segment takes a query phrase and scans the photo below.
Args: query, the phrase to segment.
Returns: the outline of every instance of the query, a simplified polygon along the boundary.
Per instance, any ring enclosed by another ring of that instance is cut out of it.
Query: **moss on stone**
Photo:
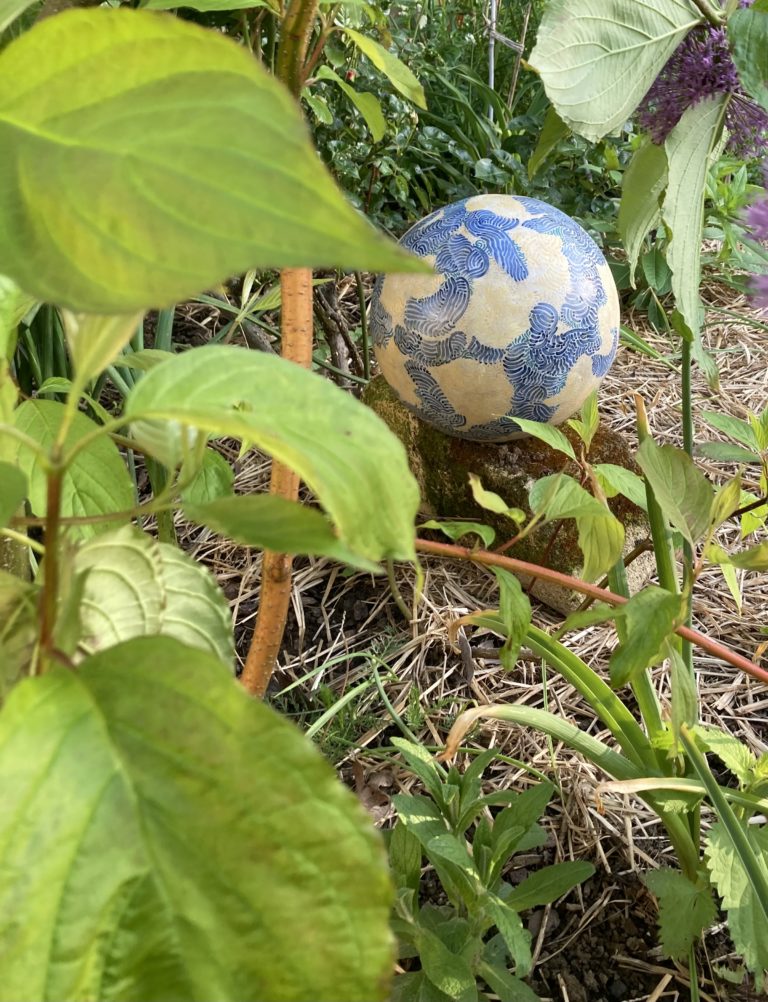
[[[475,520],[493,526],[499,544],[514,535],[517,529],[511,520],[483,509],[474,501],[469,484],[469,472],[479,476],[485,488],[499,494],[510,507],[522,508],[529,515],[528,493],[534,481],[554,473],[578,474],[578,468],[572,460],[537,439],[527,438],[504,443],[476,443],[448,436],[419,420],[401,402],[383,378],[379,376],[369,383],[362,400],[373,408],[405,445],[411,467],[421,489],[423,511],[434,517]],[[514,556],[570,574],[578,574],[583,563],[574,520],[566,520],[556,525],[543,526],[514,547]],[[601,424],[588,455],[592,464],[611,463],[638,472],[629,448],[622,436]],[[608,503],[625,528],[627,552],[648,533],[645,513],[619,494]],[[575,432],[563,425],[562,430],[577,449],[580,443]],[[574,601],[569,597],[567,601],[560,600],[549,603],[558,608],[570,608]]]

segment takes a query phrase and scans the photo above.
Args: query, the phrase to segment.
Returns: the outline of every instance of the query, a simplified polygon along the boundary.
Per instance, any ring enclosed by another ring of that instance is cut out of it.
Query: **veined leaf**
[[[207,448],[204,452],[200,468],[192,481],[181,492],[182,500],[189,505],[199,505],[232,495],[234,479],[234,473],[231,466],[220,453],[211,448]]]
[[[121,512],[131,508],[134,503],[133,486],[124,462],[115,444],[106,435],[96,438],[75,457],[63,474],[60,509],[62,517],[82,517]],[[50,400],[33,399],[24,401],[14,413],[15,426],[48,450],[57,437],[65,406]],[[14,442],[15,453],[13,461],[28,479],[30,508],[35,516],[45,517],[47,509],[47,478],[37,454],[20,442]],[[81,413],[76,412],[65,441],[65,452],[80,440],[98,429],[96,424]],[[99,522],[88,525],[69,526],[67,532],[84,539],[108,530],[116,523]]]
[[[201,428],[211,434],[233,436],[255,444],[297,471],[315,493],[336,526],[341,542],[365,560],[377,561],[386,556],[404,560],[413,559],[414,518],[419,502],[418,489],[408,467],[403,446],[371,410],[322,378],[276,356],[232,346],[209,345],[177,356],[149,371],[134,388],[126,404],[126,415],[139,442],[156,443],[159,434],[164,436],[166,465],[178,462],[183,454],[183,437],[192,428]]]
[[[554,0],[545,9],[529,62],[542,78],[547,95],[563,120],[577,133],[595,142],[624,124],[647,92],[666,62],[691,28],[701,21],[701,16],[687,0],[644,0],[643,4],[611,3],[607,9],[603,0]]]
[[[28,667],[38,636],[38,606],[40,587],[0,570],[0,699],[4,699],[9,688]]]
[[[580,861],[567,861],[548,865],[532,874],[515,887],[505,899],[507,904],[517,911],[523,911],[553,902],[564,895],[574,887],[586,880],[594,874],[595,868],[591,863]]]
[[[621,609],[626,632],[626,639],[612,656],[610,662],[611,682],[616,687],[624,685],[650,666],[660,661],[664,655],[664,644],[684,616],[684,606],[680,595],[671,593],[654,585],[650,585],[633,596]]]
[[[373,39],[349,28],[344,27],[343,31],[353,42],[362,53],[389,79],[392,84],[401,94],[421,108],[426,109],[426,101],[423,88],[411,70],[396,56]]]
[[[674,959],[686,958],[692,945],[697,942],[705,929],[716,919],[717,911],[709,883],[702,876],[695,884],[680,871],[664,868],[645,873],[643,880],[659,901],[659,924],[662,947],[667,956]]]
[[[638,449],[637,460],[650,484],[664,515],[673,526],[693,545],[703,536],[709,524],[714,492],[712,487],[687,454],[682,450],[670,445],[658,446],[651,438],[647,438]]]
[[[76,671],[57,669],[17,685],[0,715],[0,776],[4,805],[0,817],[0,934],[3,944],[3,994],[8,998],[54,1000],[91,998],[111,1002],[139,999],[238,1002],[244,1000],[350,1002],[385,999],[393,960],[388,920],[391,897],[383,850],[364,813],[303,735],[240,687],[216,658],[164,637],[134,640],[87,659]]]
[[[484,488],[479,477],[473,473],[469,473],[468,477],[471,491],[475,502],[481,507],[497,514],[506,515],[519,525],[525,520],[525,514],[521,509],[509,507],[505,501],[495,492],[489,491]]]
[[[699,295],[701,238],[704,216],[704,190],[710,155],[720,133],[728,96],[721,95],[706,99],[687,109],[666,140],[665,147],[668,165],[668,184],[662,211],[664,221],[671,231],[671,239],[666,252],[667,260],[672,272],[672,288],[677,308],[697,340],[701,321],[701,300]]]
[[[0,234],[5,272],[35,297],[91,313],[117,313],[178,302],[235,274],[256,267],[325,266],[405,271],[423,267],[377,233],[343,199],[311,148],[299,110],[288,94],[245,49],[223,35],[177,18],[125,9],[70,10],[37,24],[0,53]]]
[[[664,148],[653,143],[649,138],[636,149],[622,180],[622,193],[617,222],[620,236],[626,250],[630,268],[630,282],[634,286],[637,261],[646,236],[654,226],[661,222],[661,207],[660,200],[667,183],[667,156]]]
[[[477,534],[487,549],[493,544],[496,534],[493,528],[484,524],[466,521],[446,521],[430,520],[420,524],[418,528],[440,531],[450,539],[456,541],[469,534]]]
[[[759,454],[760,448],[755,431],[748,422],[736,418],[727,414],[705,410],[701,412],[701,416],[706,423],[739,442],[754,454]]]
[[[612,497],[619,493],[643,510],[647,510],[647,503],[645,485],[641,477],[632,471],[616,464],[596,464],[593,468],[601,487],[608,497]]]
[[[228,602],[208,569],[188,556],[176,546],[159,542],[133,526],[127,526],[91,540],[79,549],[75,558],[75,572],[86,572],[80,607],[82,630],[80,648],[90,655],[124,641],[143,636],[166,636],[215,656],[232,670],[234,663],[234,648],[231,615]]]

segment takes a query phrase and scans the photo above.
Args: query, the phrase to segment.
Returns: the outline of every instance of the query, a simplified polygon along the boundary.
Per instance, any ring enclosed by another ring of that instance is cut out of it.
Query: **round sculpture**
[[[434,266],[434,275],[396,274],[378,277],[371,302],[370,327],[376,356],[383,375],[401,399],[419,417],[449,435],[477,441],[503,441],[523,436],[515,417],[559,424],[577,411],[611,366],[618,342],[619,300],[611,272],[599,248],[583,229],[561,211],[534,198],[486,194],[455,203],[429,215],[406,233],[400,244]]]

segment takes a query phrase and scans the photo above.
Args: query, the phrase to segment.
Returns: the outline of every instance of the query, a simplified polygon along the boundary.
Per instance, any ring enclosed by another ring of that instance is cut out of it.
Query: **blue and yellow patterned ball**
[[[472,440],[501,441],[522,436],[514,417],[559,424],[575,413],[612,365],[618,341],[619,300],[611,272],[599,248],[583,229],[561,211],[533,198],[485,194],[449,205],[414,225],[401,240],[401,245],[434,265],[434,275],[396,274],[378,277],[371,302],[370,325],[376,357],[382,373],[403,402],[424,420],[447,434]]]

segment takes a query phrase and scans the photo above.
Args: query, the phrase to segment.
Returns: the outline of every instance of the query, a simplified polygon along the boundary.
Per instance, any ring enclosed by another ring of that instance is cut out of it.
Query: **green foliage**
[[[700,937],[703,932],[716,919],[716,908],[708,881],[700,879],[695,883],[679,871],[661,867],[646,874],[643,880],[659,901],[659,920],[662,948],[667,956],[677,959],[686,959],[692,946]]]
[[[752,9],[741,9],[734,12],[728,21],[728,32],[733,58],[738,70],[741,83],[749,95],[765,108],[768,108],[768,10],[758,2]]]
[[[381,851],[360,809],[316,752],[290,726],[244,692],[215,658],[171,640],[154,637],[127,642],[86,660],[75,673],[61,668],[18,685],[0,714],[0,773],[3,777],[4,808],[0,825],[4,993],[9,997],[50,1000],[66,998],[133,999],[222,999],[267,998],[279,1000],[384,998],[381,988],[391,963],[391,944],[384,919],[391,900]],[[343,936],[337,934],[339,914],[351,920]],[[253,767],[270,760],[280,761],[280,770]]]
[[[535,1002],[536,996],[521,979],[531,969],[530,938],[519,913],[557,900],[595,872],[590,863],[566,862],[543,867],[515,886],[504,878],[514,854],[542,844],[546,837],[538,821],[553,792],[551,785],[543,783],[519,793],[508,791],[483,795],[481,783],[483,770],[493,756],[493,751],[481,755],[461,774],[454,767],[446,772],[419,746],[399,738],[393,742],[425,786],[430,796],[398,794],[394,799],[399,819],[389,838],[390,865],[397,887],[395,927],[402,959],[417,957],[421,968],[395,978],[393,999],[487,999],[489,991],[520,1002]],[[419,903],[421,865],[423,856],[434,869],[448,897],[448,906]],[[488,808],[502,808],[492,817]],[[474,826],[471,841],[466,832]]]
[[[0,207],[0,236],[4,249],[4,270],[26,291],[74,309],[118,312],[173,303],[248,267],[315,265],[410,269],[411,261],[373,232],[365,221],[347,207],[318,165],[295,107],[286,94],[244,50],[225,38],[174,18],[160,18],[141,11],[73,10],[40,23],[0,54],[0,80],[6,104],[0,122],[6,175]],[[61,201],[57,187],[67,177],[69,200]],[[42,230],[33,220],[46,205],[46,227]],[[44,104],[34,97],[44,88]],[[127,156],[132,170],[123,169]]]

